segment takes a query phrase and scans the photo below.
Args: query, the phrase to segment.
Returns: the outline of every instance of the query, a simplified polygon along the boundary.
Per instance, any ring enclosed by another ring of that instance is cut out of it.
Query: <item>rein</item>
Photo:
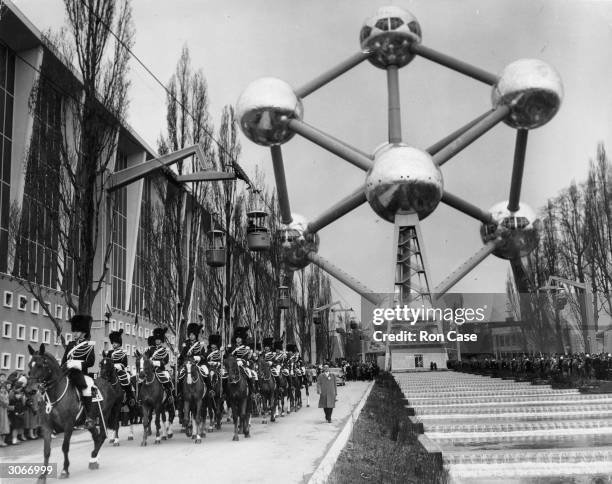
[[[52,402],[50,398],[48,393],[48,389],[55,387],[58,383],[57,381],[49,387],[43,382],[38,383],[43,391],[43,397],[46,403],[45,406],[45,410],[47,414],[50,414],[53,409],[63,398],[66,394],[69,386],[69,381],[67,377],[65,377],[66,383],[63,391],[61,395],[56,400]],[[53,381],[50,382],[53,383]]]

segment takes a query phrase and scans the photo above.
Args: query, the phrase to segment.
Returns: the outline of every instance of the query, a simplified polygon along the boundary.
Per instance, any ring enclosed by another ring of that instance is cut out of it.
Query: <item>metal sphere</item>
[[[408,64],[415,56],[410,50],[411,43],[420,43],[422,37],[421,28],[415,16],[411,13],[397,6],[386,6],[378,9],[375,14],[364,22],[360,32],[360,40],[361,48],[372,52],[368,60],[375,66],[384,69],[392,65],[402,67]]]
[[[294,133],[288,129],[284,121],[285,118],[294,119],[302,119],[303,113],[302,101],[297,97],[290,85],[280,79],[268,77],[258,79],[249,84],[239,97],[236,108],[239,124],[244,134],[252,141],[260,145],[267,146],[283,144],[293,137]]]
[[[483,224],[481,227],[481,237],[484,244],[499,237],[503,238],[503,244],[496,249],[492,254],[504,259],[511,259],[515,257],[524,257],[534,250],[537,246],[539,239],[539,231],[541,223],[533,209],[523,203],[520,204],[520,209],[516,212],[510,212],[507,207],[509,201],[504,201],[495,205],[490,209],[493,219],[492,224]]]
[[[520,59],[506,66],[502,72],[499,80],[492,90],[492,102],[494,107],[501,105],[509,105],[512,109],[510,114],[505,121],[509,126],[519,129],[532,129],[543,125],[552,119],[559,109],[563,96],[563,88],[561,78],[555,69],[543,61],[535,59]]]
[[[423,219],[435,210],[443,194],[443,180],[441,171],[427,152],[402,144],[385,145],[376,152],[373,166],[366,175],[366,197],[373,210],[381,217],[394,224],[396,214],[418,213],[419,219]]]
[[[283,260],[287,265],[290,270],[299,270],[306,267],[310,262],[305,256],[310,252],[318,252],[320,240],[318,233],[305,233],[309,221],[305,217],[298,214],[292,214],[293,221],[289,224],[284,226],[280,229],[280,241]]]

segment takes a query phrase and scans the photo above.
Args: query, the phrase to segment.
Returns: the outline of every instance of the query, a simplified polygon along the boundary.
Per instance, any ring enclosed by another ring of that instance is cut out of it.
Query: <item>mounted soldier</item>
[[[237,361],[238,365],[242,367],[247,377],[247,379],[251,393],[253,393],[253,388],[254,386],[253,381],[257,381],[257,373],[250,368],[250,362],[252,355],[252,350],[246,343],[248,332],[248,327],[239,327],[235,330],[232,342],[233,347],[231,354]]]
[[[222,361],[222,357],[221,344],[222,340],[220,334],[213,334],[209,336],[209,340],[208,351],[206,355],[206,360],[210,370],[211,369],[220,372]]]
[[[156,375],[163,386],[166,393],[167,401],[170,406],[173,402],[173,387],[169,372],[165,369],[165,365],[169,363],[169,354],[168,349],[164,346],[165,334],[168,328],[162,328],[158,327],[153,329],[153,336],[152,336],[155,346],[150,346],[145,353],[152,361],[155,368]],[[149,338],[149,343],[152,341]]]
[[[127,402],[134,402],[135,399],[131,383],[131,376],[128,370],[128,358],[126,353],[122,347],[122,340],[123,328],[118,331],[114,331],[109,334],[109,339],[113,348],[106,353],[111,359],[116,370],[122,389],[124,390]]]
[[[93,379],[87,370],[95,364],[94,341],[90,341],[90,334],[92,317],[88,315],[74,315],[71,319],[71,328],[74,338],[67,346],[61,362],[61,366],[67,373],[68,378],[72,383],[81,393],[82,399],[86,414],[85,427],[89,429],[95,426],[92,416],[92,411],[93,407],[92,400],[92,390],[94,383]]]
[[[287,357],[287,353],[283,349],[283,341],[275,341],[273,346],[275,353],[272,361],[274,365],[272,370],[274,375],[278,376],[284,365]],[[288,377],[288,370],[286,375]]]
[[[263,354],[264,360],[270,365],[271,369],[275,366],[274,359],[276,354],[273,349],[274,341],[273,337],[267,337],[263,339]]]
[[[205,355],[205,347],[203,342],[199,341],[199,335],[203,329],[203,324],[191,323],[187,325],[187,340],[183,343],[179,357],[177,362],[180,369],[178,379],[181,380],[184,376],[184,369],[183,365],[190,359],[194,360],[204,376],[208,377],[208,369],[205,364],[206,360]],[[182,391],[182,385],[178,385],[177,392],[180,395]]]

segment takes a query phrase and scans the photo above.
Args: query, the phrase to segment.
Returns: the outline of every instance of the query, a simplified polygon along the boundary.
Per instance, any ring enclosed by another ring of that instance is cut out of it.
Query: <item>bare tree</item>
[[[25,194],[14,236],[15,260],[13,272],[23,281],[24,287],[36,297],[55,325],[57,333],[61,334],[62,327],[44,302],[48,289],[62,289],[67,304],[75,313],[90,314],[94,300],[106,282],[112,243],[105,235],[107,202],[105,182],[116,155],[118,135],[127,107],[129,49],[133,43],[133,27],[129,0],[118,2],[114,0],[64,0],[68,22],[67,29],[55,37],[59,44],[46,46],[62,56],[68,66],[75,64],[78,76],[68,76],[63,72],[43,73],[38,84],[31,94],[30,106],[35,120],[27,161]]]

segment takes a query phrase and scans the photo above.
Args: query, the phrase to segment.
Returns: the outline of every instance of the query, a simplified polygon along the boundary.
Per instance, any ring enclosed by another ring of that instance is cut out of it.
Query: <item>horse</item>
[[[150,426],[153,410],[155,413],[156,435],[155,444],[160,444],[162,439],[160,435],[160,416],[163,424],[163,441],[168,438],[168,429],[169,425],[166,425],[166,418],[164,406],[164,388],[156,372],[151,359],[137,351],[137,369],[139,376],[140,385],[139,396],[142,406],[143,437],[141,442],[141,446],[147,446],[147,436],[151,433]]]
[[[104,350],[100,364],[100,370],[99,377],[107,381],[111,388],[116,399],[116,403],[111,410],[106,426],[114,431],[114,438],[110,438],[110,443],[116,447],[120,445],[118,433],[119,431],[121,416],[121,408],[123,404],[124,392],[112,359],[108,355]],[[133,427],[130,423],[130,435],[127,440],[133,440]]]
[[[293,373],[290,378],[291,388],[292,386],[293,404],[293,409],[296,413],[302,406],[301,390],[302,384],[302,376],[301,369],[297,368],[295,364],[292,364],[291,367],[293,371],[291,372]]]
[[[210,422],[208,429],[209,433],[213,431],[213,422],[215,430],[220,430],[222,425],[223,409],[225,397],[224,384],[227,378],[224,378],[221,374],[220,369],[215,369],[211,366],[209,366],[209,388],[205,398],[206,408],[208,411]]]
[[[184,425],[188,427],[191,414],[192,433],[192,438],[197,445],[202,442],[202,436],[206,437],[204,426],[202,422],[202,412],[203,400],[207,392],[205,377],[200,371],[195,361],[190,357],[184,364],[185,373],[181,381],[182,387]]]
[[[270,412],[270,421],[275,422],[276,392],[276,382],[271,372],[269,364],[261,354],[259,357],[257,370],[258,374],[260,393],[262,397],[264,417],[261,423],[267,423],[265,416],[265,412],[269,410]]]
[[[280,410],[280,416],[283,417],[285,416],[285,398],[288,397],[289,386],[288,377],[288,370],[283,368],[279,371],[279,375],[274,377],[276,386],[276,402],[277,406]],[[275,416],[279,415],[277,410],[275,408]],[[286,372],[287,374],[283,373]]]
[[[32,358],[29,363],[29,375],[26,390],[29,394],[34,393],[37,385],[43,397],[40,405],[39,412],[42,418],[41,426],[44,442],[44,468],[47,469],[51,450],[51,432],[64,432],[64,437],[62,447],[64,458],[63,468],[60,474],[60,478],[68,478],[70,474],[69,469],[70,462],[68,457],[71,437],[75,426],[84,424],[86,417],[79,391],[70,381],[57,361],[53,356],[45,352],[45,345],[41,344],[38,352],[28,345],[28,350]],[[98,454],[106,437],[105,420],[109,417],[111,410],[116,404],[116,396],[107,380],[96,380],[96,385],[103,398],[103,402],[93,402],[94,408],[98,410],[98,415],[103,419],[100,431],[94,426],[88,429],[91,434],[94,444],[94,448],[90,456],[89,469],[94,470],[99,468]],[[46,471],[38,477],[38,482],[45,484],[48,472]]]
[[[239,431],[238,421],[240,420],[240,425],[244,434],[245,438],[250,438],[250,427],[251,397],[245,371],[238,364],[236,359],[232,356],[228,356],[223,362],[228,374],[227,385],[227,396],[232,408],[232,415],[234,423],[234,432],[233,441],[239,441],[238,435]]]

